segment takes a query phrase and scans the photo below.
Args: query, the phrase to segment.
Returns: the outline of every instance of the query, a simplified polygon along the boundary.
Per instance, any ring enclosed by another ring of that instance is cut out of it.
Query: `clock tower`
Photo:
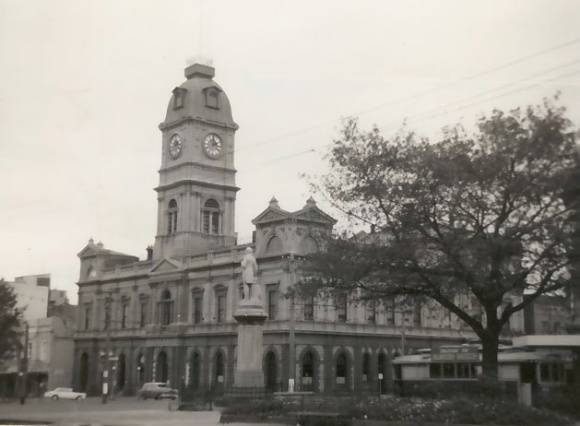
[[[178,258],[205,252],[209,250],[229,247],[236,245],[236,235],[234,226],[236,193],[234,161],[234,137],[238,126],[233,120],[229,101],[225,93],[213,79],[215,72],[213,67],[197,63],[185,68],[186,81],[173,90],[165,119],[159,126],[162,133],[162,156],[159,185],[156,189],[158,202],[157,232],[153,258],[158,259],[169,257]]]

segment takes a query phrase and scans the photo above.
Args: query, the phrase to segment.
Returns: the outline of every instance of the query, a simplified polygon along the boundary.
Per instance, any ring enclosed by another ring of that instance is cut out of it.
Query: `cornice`
[[[159,186],[153,189],[158,192],[167,190],[175,188],[185,184],[190,184],[213,189],[226,190],[236,192],[240,190],[240,188],[235,186],[225,185],[201,181],[190,179],[184,179],[168,184]]]
[[[236,131],[240,127],[235,123],[231,124],[204,119],[200,117],[186,116],[177,120],[167,123],[163,122],[159,124],[158,128],[162,131],[168,130],[187,122],[195,122],[208,125],[229,129]]]
[[[181,163],[169,166],[158,170],[158,173],[166,172],[178,169],[184,166],[193,166],[205,169],[233,174],[237,173],[237,170],[224,167],[217,166],[193,161],[187,161]]]

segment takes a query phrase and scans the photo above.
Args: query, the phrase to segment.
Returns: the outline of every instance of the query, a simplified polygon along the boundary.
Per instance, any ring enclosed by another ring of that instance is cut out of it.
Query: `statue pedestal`
[[[264,322],[267,317],[262,306],[257,303],[253,303],[251,300],[246,303],[242,302],[236,311],[234,317],[238,323],[238,329],[237,346],[238,350],[237,357],[237,363],[234,378],[234,393],[249,396],[264,392],[264,378],[262,366],[263,338],[263,326]]]

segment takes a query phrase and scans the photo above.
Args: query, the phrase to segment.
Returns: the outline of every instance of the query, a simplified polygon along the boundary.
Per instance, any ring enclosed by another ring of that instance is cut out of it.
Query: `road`
[[[24,406],[14,402],[0,403],[0,425],[13,424],[19,424],[15,421],[41,421],[63,426],[179,426],[183,425],[192,426],[210,426],[219,425],[220,411],[179,412],[171,410],[171,401],[141,401],[134,398],[121,398],[102,404],[100,398],[89,398],[83,401],[70,401],[62,400],[56,401],[41,399],[29,399]],[[229,426],[243,426],[239,423],[233,423]],[[269,426],[262,423],[260,426]]]

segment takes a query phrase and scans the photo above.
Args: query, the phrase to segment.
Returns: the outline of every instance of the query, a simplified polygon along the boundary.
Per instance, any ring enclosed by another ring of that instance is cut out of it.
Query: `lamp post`
[[[296,364],[295,353],[296,349],[295,338],[295,296],[294,292],[290,296],[289,340],[289,367],[288,392],[294,392],[296,371]],[[289,259],[289,269],[291,273],[291,283],[294,289],[297,281],[295,259],[293,253],[291,253]]]
[[[103,357],[102,396],[102,404],[106,404],[110,390],[110,383],[111,377],[110,370],[110,358],[112,353],[111,342],[111,333],[110,329],[111,325],[111,311],[110,313],[111,305],[111,301],[110,297],[106,297],[105,302],[105,316],[106,338],[105,350],[101,352]]]

